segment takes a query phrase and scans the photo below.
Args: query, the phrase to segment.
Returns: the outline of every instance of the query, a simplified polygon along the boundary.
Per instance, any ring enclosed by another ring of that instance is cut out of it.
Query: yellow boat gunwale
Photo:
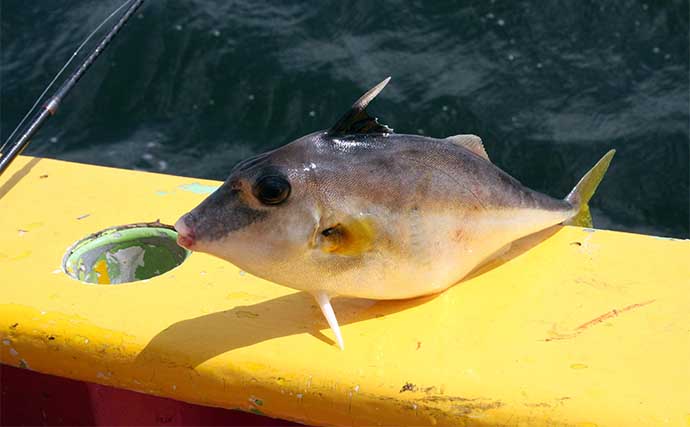
[[[690,425],[690,335],[690,241],[572,227],[556,227],[520,241],[510,251],[454,287],[437,296],[405,301],[334,300],[348,348],[340,352],[311,297],[240,272],[235,266],[203,254],[191,254],[181,266],[153,279],[120,285],[86,285],[65,275],[60,264],[67,248],[89,234],[114,225],[157,220],[169,224],[200,201],[218,182],[109,168],[21,156],[0,180],[0,363],[212,406],[234,408],[318,425]]]

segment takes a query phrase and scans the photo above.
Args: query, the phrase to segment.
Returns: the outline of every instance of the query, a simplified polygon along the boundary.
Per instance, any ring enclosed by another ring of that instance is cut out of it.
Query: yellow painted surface
[[[348,346],[340,352],[312,297],[244,274],[232,265],[203,254],[194,254],[181,266],[157,278],[126,285],[85,285],[66,276],[59,268],[66,248],[88,234],[115,225],[156,220],[171,223],[206,196],[193,192],[215,182],[20,157],[0,181],[0,354],[2,363],[197,403],[247,410],[313,424],[342,425],[509,425],[632,426],[688,425],[690,410],[690,242],[607,231],[588,232],[575,227],[555,228],[524,240],[480,273],[435,297],[404,301],[336,300],[334,304]]]

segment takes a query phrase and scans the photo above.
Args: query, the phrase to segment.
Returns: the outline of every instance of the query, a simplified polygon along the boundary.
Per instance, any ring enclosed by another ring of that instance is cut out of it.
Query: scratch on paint
[[[633,304],[625,307],[619,310],[614,309],[594,319],[579,326],[574,330],[579,331],[583,331],[589,327],[602,322],[605,320],[616,317],[620,314],[627,311],[645,306],[651,304],[657,300],[651,300],[641,303]]]
[[[195,183],[186,184],[178,186],[179,189],[197,194],[210,194],[214,192],[219,186],[204,185],[197,182],[193,182]]]
[[[553,331],[553,336],[545,339],[544,341],[549,341],[573,338],[579,335],[590,327],[603,322],[603,321],[614,318],[625,312],[648,305],[656,301],[655,299],[640,303],[632,304],[621,309],[614,309],[580,325],[574,329],[571,333],[561,334]]]

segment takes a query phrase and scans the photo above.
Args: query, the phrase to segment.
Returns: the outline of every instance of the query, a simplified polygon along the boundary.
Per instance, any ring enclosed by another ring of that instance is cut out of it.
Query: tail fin
[[[605,154],[597,163],[593,168],[588,171],[568,195],[564,199],[577,209],[577,213],[572,217],[564,222],[564,224],[588,227],[592,227],[592,220],[588,203],[604,176],[616,151],[612,149]]]

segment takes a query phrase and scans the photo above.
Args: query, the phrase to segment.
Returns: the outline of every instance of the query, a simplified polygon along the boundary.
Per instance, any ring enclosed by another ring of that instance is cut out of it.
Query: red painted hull
[[[295,426],[300,425],[290,422],[237,411],[202,406],[125,390],[43,374],[23,369],[0,365],[0,383],[1,387],[0,408],[0,426],[111,426],[115,425],[126,426]]]

